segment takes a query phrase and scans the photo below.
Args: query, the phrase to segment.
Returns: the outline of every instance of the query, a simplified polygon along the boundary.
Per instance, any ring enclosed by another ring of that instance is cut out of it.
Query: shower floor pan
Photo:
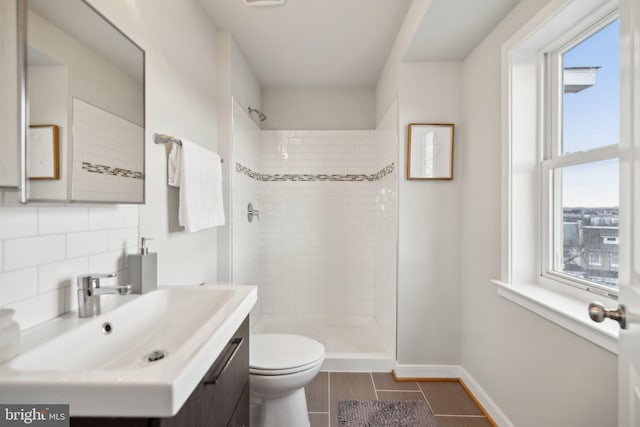
[[[389,372],[394,366],[394,358],[383,338],[373,318],[365,317],[301,316],[283,315],[261,315],[252,326],[252,333],[279,333],[303,335],[317,340],[325,346],[326,355],[322,370],[327,371],[356,372]]]

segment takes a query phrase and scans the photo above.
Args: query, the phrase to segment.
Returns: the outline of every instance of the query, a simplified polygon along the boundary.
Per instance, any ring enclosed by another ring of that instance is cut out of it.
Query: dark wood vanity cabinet
[[[83,417],[71,417],[71,426],[76,427],[249,427],[249,317],[247,317],[219,356],[214,362],[177,414],[169,418]]]

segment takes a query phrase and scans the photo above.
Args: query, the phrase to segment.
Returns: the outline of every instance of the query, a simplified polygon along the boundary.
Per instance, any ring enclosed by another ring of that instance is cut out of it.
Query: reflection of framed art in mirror
[[[28,173],[27,178],[31,180],[56,180],[60,179],[60,154],[59,127],[56,125],[30,125],[27,140],[27,169]]]

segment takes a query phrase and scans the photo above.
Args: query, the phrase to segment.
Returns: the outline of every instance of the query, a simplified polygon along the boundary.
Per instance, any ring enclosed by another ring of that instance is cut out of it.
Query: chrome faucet
[[[92,273],[78,276],[77,280],[78,290],[78,313],[80,318],[92,317],[101,314],[101,304],[100,295],[115,294],[125,295],[131,293],[132,285],[127,285],[103,287],[100,286],[100,279],[105,278],[112,278],[117,276],[117,273],[101,274]]]

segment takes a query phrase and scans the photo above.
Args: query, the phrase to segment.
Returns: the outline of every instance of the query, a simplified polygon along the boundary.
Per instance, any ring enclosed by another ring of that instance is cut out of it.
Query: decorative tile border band
[[[251,169],[236,162],[236,172],[259,181],[275,182],[286,181],[301,181],[305,182],[314,181],[342,181],[346,182],[369,181],[375,181],[381,179],[395,171],[395,162],[389,164],[379,171],[374,174],[282,174],[261,174],[252,170]]]
[[[116,168],[109,166],[97,164],[93,164],[88,162],[82,162],[82,169],[88,172],[114,176],[118,176],[127,178],[138,179],[143,179],[144,177],[143,172],[134,171],[126,169]]]

